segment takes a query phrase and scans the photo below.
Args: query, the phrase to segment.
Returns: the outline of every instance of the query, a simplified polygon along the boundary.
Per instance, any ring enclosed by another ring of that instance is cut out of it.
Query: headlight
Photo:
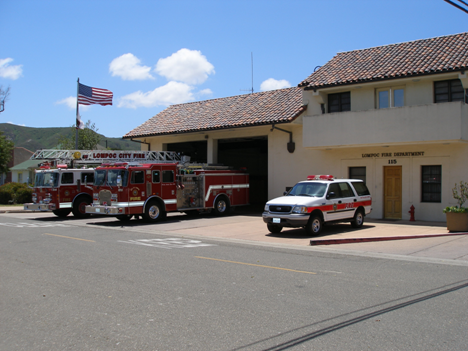
[[[307,207],[303,206],[294,206],[292,210],[292,213],[301,214],[308,213]]]
[[[268,212],[269,210],[269,206],[267,203],[264,208],[264,211]]]

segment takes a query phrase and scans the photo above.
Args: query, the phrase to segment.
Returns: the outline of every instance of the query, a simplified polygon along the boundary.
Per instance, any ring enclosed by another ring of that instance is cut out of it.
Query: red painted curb
[[[310,246],[339,244],[354,243],[370,242],[383,241],[401,240],[410,239],[428,238],[435,237],[452,236],[463,235],[468,235],[468,232],[459,232],[455,233],[437,234],[417,235],[407,236],[385,237],[381,237],[359,238],[337,239],[326,239],[310,240]]]

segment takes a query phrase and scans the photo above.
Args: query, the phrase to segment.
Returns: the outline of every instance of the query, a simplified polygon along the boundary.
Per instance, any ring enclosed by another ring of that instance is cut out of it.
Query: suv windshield
[[[303,183],[299,183],[294,186],[288,193],[287,195],[290,196],[304,196],[319,197],[323,197],[327,188],[327,184],[323,183],[309,183],[305,182]]]

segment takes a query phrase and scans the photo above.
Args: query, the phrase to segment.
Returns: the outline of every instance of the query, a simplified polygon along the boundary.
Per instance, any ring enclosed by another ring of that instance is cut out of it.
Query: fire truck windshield
[[[128,178],[128,171],[124,169],[110,169],[108,170],[102,169],[95,171],[94,180],[94,185],[97,186],[109,185],[110,186],[117,186],[117,179],[120,174],[122,182],[121,186],[126,186]]]
[[[58,186],[58,182],[59,176],[58,172],[45,172],[41,171],[37,173],[36,172],[35,181],[35,186],[38,187],[47,187],[54,186],[54,187]]]

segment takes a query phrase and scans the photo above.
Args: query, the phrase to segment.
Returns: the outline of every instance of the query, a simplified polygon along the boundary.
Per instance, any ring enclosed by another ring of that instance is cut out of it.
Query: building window
[[[435,166],[422,166],[422,202],[428,202],[441,203],[441,180],[442,168],[439,164]]]
[[[389,87],[391,88],[377,89],[377,107],[378,109],[394,107],[400,107],[404,106],[404,87]]]
[[[434,102],[437,103],[445,102],[464,101],[468,104],[468,89],[463,89],[462,82],[458,79],[451,80],[441,81],[434,82]]]
[[[338,112],[350,111],[350,104],[351,106],[350,97],[350,92],[342,92],[344,93],[329,94],[328,97],[328,111],[329,113]]]
[[[366,167],[349,167],[349,178],[352,179],[359,179],[364,181],[365,184],[366,182]]]

